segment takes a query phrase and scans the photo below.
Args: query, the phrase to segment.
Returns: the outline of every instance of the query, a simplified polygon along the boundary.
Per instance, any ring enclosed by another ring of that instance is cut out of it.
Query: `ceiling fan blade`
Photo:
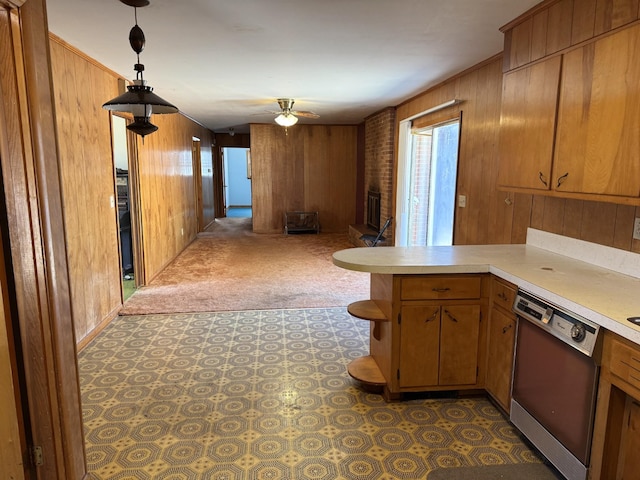
[[[297,116],[309,118],[318,118],[321,116],[311,111],[292,111],[291,113]]]

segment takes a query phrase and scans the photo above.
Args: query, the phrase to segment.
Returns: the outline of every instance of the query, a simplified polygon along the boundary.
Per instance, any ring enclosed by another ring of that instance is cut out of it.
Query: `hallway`
[[[369,274],[346,270],[332,265],[332,254],[336,251],[352,247],[346,234],[254,234],[251,230],[251,218],[220,218],[203,233],[174,260],[148,285],[137,290],[124,306],[121,315],[163,313],[207,312],[237,310],[258,310],[282,308],[310,308],[343,307],[354,301],[369,297]]]

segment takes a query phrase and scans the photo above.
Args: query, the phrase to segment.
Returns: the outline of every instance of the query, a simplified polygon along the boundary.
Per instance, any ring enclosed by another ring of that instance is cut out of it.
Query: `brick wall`
[[[392,206],[395,147],[395,139],[396,111],[394,107],[389,107],[365,119],[364,190],[362,200],[364,207],[364,218],[367,218],[366,203],[368,190],[379,191],[381,195],[380,216],[381,214],[381,226],[389,216],[393,216]],[[394,222],[384,234],[388,239],[393,240]]]

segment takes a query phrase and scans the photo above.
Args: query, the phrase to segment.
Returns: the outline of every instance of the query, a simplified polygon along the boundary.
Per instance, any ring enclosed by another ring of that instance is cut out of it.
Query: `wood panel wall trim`
[[[503,26],[499,30],[503,33],[513,28],[529,18],[542,11],[557,3],[562,0],[546,0],[534,6],[519,16]]]
[[[26,1],[27,0],[0,0],[0,6],[10,9],[17,9],[21,7]]]
[[[111,311],[91,332],[80,340],[77,344],[76,348],[78,353],[79,353],[91,343],[111,322],[113,320],[117,317],[119,312],[123,308],[120,306]]]
[[[110,75],[119,79],[122,79],[128,82],[126,78],[114,71],[105,66],[99,62],[65,41],[53,33],[49,32],[49,40],[58,44],[66,49],[71,52]]]
[[[45,464],[38,468],[38,478],[57,479],[80,479],[86,475],[80,398],[65,242],[60,185],[45,0],[28,0],[12,15],[11,28],[12,45],[5,45],[6,50],[14,49],[3,54],[12,70],[4,75],[13,76],[14,89],[4,89],[2,93],[5,107],[13,100],[14,117],[6,134],[14,149],[7,158],[3,153],[2,163],[12,255],[18,320],[21,326],[23,350],[29,354],[23,357],[28,395],[33,441],[44,448]]]
[[[496,61],[503,58],[503,52],[501,52],[480,62],[456,74],[437,84],[401,103],[395,107],[396,111],[419,98],[424,96],[441,88],[448,84],[465,77],[474,72],[479,70]]]

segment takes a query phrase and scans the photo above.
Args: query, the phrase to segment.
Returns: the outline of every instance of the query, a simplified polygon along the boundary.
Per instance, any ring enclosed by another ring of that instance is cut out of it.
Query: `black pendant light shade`
[[[148,117],[134,117],[134,122],[125,127],[129,130],[143,137],[154,132],[158,130],[158,127],[150,122]]]
[[[144,111],[145,106],[150,107],[148,113],[151,114],[159,114],[178,113],[178,108],[160,97],[154,93],[152,87],[145,85],[141,85],[137,84],[127,86],[127,92],[103,104],[103,108],[111,111],[124,112],[136,114],[138,110]]]
[[[144,65],[140,63],[139,56],[145,46],[145,34],[137,24],[137,8],[147,6],[150,2],[147,0],[119,0],[124,4],[134,7],[135,12],[135,25],[130,29],[129,40],[131,47],[137,56],[137,63],[133,66],[137,76],[132,85],[127,86],[127,91],[103,104],[104,109],[117,112],[131,113],[134,117],[134,122],[127,126],[129,130],[143,137],[148,134],[155,132],[158,128],[149,121],[151,114],[161,114],[178,113],[178,108],[160,97],[153,92],[153,88],[147,85],[143,77]]]

